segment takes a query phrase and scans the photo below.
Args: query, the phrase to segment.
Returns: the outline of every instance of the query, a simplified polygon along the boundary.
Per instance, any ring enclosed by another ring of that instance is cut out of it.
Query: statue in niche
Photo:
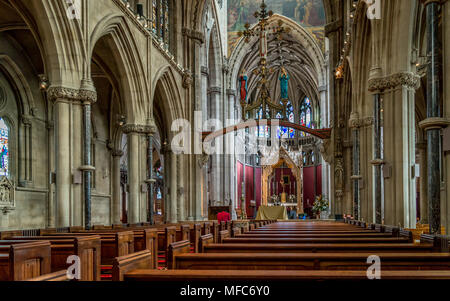
[[[2,177],[0,180],[0,207],[7,211],[15,208],[15,190],[14,186],[10,180],[6,177]]]
[[[283,66],[281,69],[281,74],[279,80],[280,80],[281,92],[281,99],[284,100],[288,100],[288,83],[290,78],[285,68]]]
[[[240,92],[241,102],[243,103],[247,103],[248,85],[247,87],[248,77],[245,70],[246,69],[244,69],[239,77],[240,88]]]

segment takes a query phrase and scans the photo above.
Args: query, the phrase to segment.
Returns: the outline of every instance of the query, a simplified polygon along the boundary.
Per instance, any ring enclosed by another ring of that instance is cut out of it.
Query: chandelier
[[[279,40],[283,39],[282,34],[290,32],[290,28],[284,28],[281,19],[276,27],[269,28],[268,23],[269,18],[273,15],[273,11],[267,11],[267,6],[263,0],[259,11],[255,12],[254,16],[259,19],[257,25],[250,29],[250,24],[246,23],[245,26],[246,30],[238,32],[239,37],[243,37],[245,43],[249,43],[251,37],[259,37],[259,68],[253,71],[254,75],[259,76],[258,87],[259,91],[257,99],[250,103],[246,97],[242,97],[240,102],[242,109],[242,119],[247,120],[247,113],[262,108],[263,116],[259,116],[262,120],[264,116],[271,118],[267,114],[270,110],[281,111],[286,118],[287,107],[289,100],[287,96],[287,81],[286,84],[286,91],[285,95],[282,95],[281,102],[276,100],[271,100],[270,93],[268,86],[268,76],[274,72],[273,68],[268,68],[267,60],[268,54],[268,35],[274,35]],[[282,66],[282,73],[288,80],[288,76],[286,70]],[[241,78],[245,77],[242,73]]]

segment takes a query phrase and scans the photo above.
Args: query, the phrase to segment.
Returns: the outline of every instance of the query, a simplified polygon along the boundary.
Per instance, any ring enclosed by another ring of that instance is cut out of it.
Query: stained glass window
[[[312,111],[310,99],[306,97],[303,101],[301,106],[300,109],[300,125],[310,128],[314,128],[312,126]],[[300,133],[301,137],[309,136],[309,134],[305,134],[304,132]]]
[[[291,128],[284,127],[280,127],[277,131],[277,136],[280,140],[281,138],[285,139],[289,138],[291,139],[295,137],[295,130]],[[294,123],[295,121],[295,116],[293,107],[291,102],[289,101],[287,105],[286,115],[289,122]],[[276,116],[277,119],[283,119],[282,114],[278,113]]]
[[[6,123],[3,118],[0,118],[0,176],[9,176],[9,144],[8,146],[9,140],[9,129]]]
[[[259,126],[257,136],[260,138],[270,138],[269,126]],[[257,119],[264,119],[267,117],[265,116],[264,116],[262,107],[260,107],[260,109],[258,113],[257,114]]]
[[[167,48],[170,43],[170,0],[152,0],[152,27],[153,33],[159,37],[164,43]]]
[[[161,189],[159,186],[157,189],[157,193],[156,198],[159,200],[163,199],[162,198],[162,194]]]
[[[158,4],[159,0],[152,0],[152,30],[155,35],[157,34],[157,18]]]

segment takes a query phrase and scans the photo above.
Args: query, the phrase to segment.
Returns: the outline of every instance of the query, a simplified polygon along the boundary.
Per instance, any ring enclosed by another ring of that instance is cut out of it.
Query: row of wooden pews
[[[346,221],[344,222],[303,222],[253,223],[246,229],[235,227],[219,231],[219,242],[215,241],[205,235],[201,236],[200,253],[188,253],[181,247],[172,244],[174,251],[171,265],[169,270],[160,271],[147,269],[137,269],[124,272],[120,280],[131,281],[180,281],[197,280],[201,281],[220,280],[274,280],[279,279],[300,280],[345,279],[353,280],[368,279],[367,271],[373,262],[367,260],[375,254],[381,261],[381,278],[386,279],[450,279],[450,255],[448,251],[441,248],[444,239],[448,242],[448,237],[441,237],[438,243],[436,237],[424,236],[420,242],[413,241],[411,232],[395,227],[376,225],[368,225],[362,222]]]
[[[229,222],[219,224],[216,220],[209,222],[189,222],[156,226],[145,223],[126,225],[115,225],[109,226],[97,225],[91,230],[86,230],[82,227],[75,227],[13,231],[0,232],[0,281],[28,280],[39,281],[57,281],[68,280],[67,269],[72,263],[67,262],[69,257],[75,255],[80,259],[81,281],[122,280],[125,272],[137,269],[165,269],[174,267],[174,258],[181,254],[197,253],[203,250],[204,246],[218,242],[230,237],[232,231],[233,223]]]

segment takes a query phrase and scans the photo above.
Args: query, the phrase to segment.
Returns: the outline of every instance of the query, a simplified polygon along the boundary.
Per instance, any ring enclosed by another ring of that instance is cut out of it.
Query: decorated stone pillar
[[[383,92],[383,148],[384,152],[383,156],[384,196],[384,223],[390,225],[399,225],[403,227],[414,227],[416,222],[416,186],[415,179],[413,175],[413,168],[415,165],[415,95],[415,90],[420,87],[420,79],[418,75],[410,72],[395,73],[381,78],[374,78],[369,80],[369,90],[374,91],[378,90]]]
[[[427,118],[419,124],[427,133],[427,141],[428,191],[428,211],[430,230],[430,234],[441,234],[441,166],[440,162],[441,154],[441,129],[449,125],[448,119],[442,118],[440,107],[441,106],[440,87],[442,60],[440,53],[439,30],[439,16],[440,0],[426,0],[424,3],[426,11],[427,50],[428,56],[427,81]]]
[[[177,204],[178,193],[177,178],[177,156],[173,151],[171,152],[170,153],[170,212],[169,219],[170,223],[177,223]]]
[[[443,70],[450,70],[450,1],[443,1],[442,8],[443,24],[442,29],[443,27]],[[444,188],[443,192],[445,209],[442,214],[445,218],[445,228],[450,230],[450,159],[450,152],[445,150],[443,157],[444,181]],[[450,73],[444,73],[444,85],[443,89],[444,93],[443,106],[443,115],[446,120],[450,120]],[[450,130],[448,126],[444,131],[447,133],[447,138],[443,139],[449,139],[448,134],[449,136]]]
[[[149,224],[154,224],[154,185],[155,181],[153,178],[153,137],[154,133],[150,133],[147,137],[148,140],[147,145],[147,178],[148,192],[147,190],[148,195],[147,218],[147,222],[151,223]]]
[[[121,158],[125,153],[121,150],[112,150],[113,167],[112,176],[113,187],[112,204],[112,220],[111,218],[113,224],[121,224]]]
[[[352,174],[351,178],[353,183],[353,215],[356,220],[359,220],[361,216],[360,199],[360,181],[361,179],[360,170],[360,124],[359,115],[356,113],[352,113],[350,118],[349,125],[352,130],[352,140],[353,144],[352,159]]]
[[[420,224],[428,224],[428,203],[427,199],[428,193],[428,188],[427,165],[427,143],[424,141],[419,141],[416,143],[416,147],[419,153],[420,177]]]
[[[374,157],[372,163],[374,167],[374,191],[375,223],[380,224],[382,223],[382,172],[383,156],[381,150],[381,96],[380,91],[376,91],[373,95],[374,109],[373,144],[373,155]]]
[[[141,169],[144,165],[144,169],[146,169],[145,161],[140,161],[141,155],[143,150],[140,149],[141,145],[141,138],[146,136],[152,130],[148,125],[130,124],[126,124],[123,128],[123,133],[127,134],[128,156],[128,184],[129,188],[128,217],[128,223],[137,223],[141,222],[141,217],[143,212],[141,212],[141,188],[144,183],[141,180]]]
[[[91,196],[92,176],[92,172],[96,169],[92,165],[91,159],[92,157],[91,149],[92,143],[91,128],[92,124],[91,117],[91,105],[97,101],[97,94],[91,81],[83,81],[82,88],[80,91],[80,100],[83,106],[83,145],[84,149],[83,154],[83,165],[79,169],[83,172],[84,216],[84,224],[86,231],[91,229]]]
[[[236,185],[237,183],[236,179],[237,175],[236,170],[236,160],[237,158],[235,152],[235,131],[226,135],[226,140],[225,142],[226,146],[226,150],[230,152],[230,154],[227,154],[229,170],[225,177],[229,179],[229,184],[228,188],[229,190],[229,195],[232,208],[232,212],[231,216],[237,218],[236,211],[236,201],[237,203],[236,194],[237,189]],[[227,90],[228,99],[229,113],[228,118],[234,120],[234,124],[238,123],[234,116],[236,97],[236,91],[231,89]],[[231,124],[226,124],[226,126],[231,126]]]
[[[71,167],[70,163],[71,155],[70,147],[71,149],[70,139],[71,135],[70,130],[70,102],[78,98],[78,90],[62,87],[50,87],[48,91],[48,97],[54,103],[55,125],[56,164],[55,168],[56,172],[56,227],[67,227],[71,225],[70,213],[71,201],[71,196],[70,192],[72,180]]]
[[[210,199],[215,202],[219,202],[223,201],[223,164],[222,166],[223,158],[223,135],[214,139],[215,152],[212,156],[211,168],[210,172],[212,188],[210,189],[211,193]],[[210,87],[208,91],[211,107],[209,108],[211,113],[210,117],[216,120],[221,122],[220,126],[223,127],[223,118],[221,118],[221,103],[220,98],[222,89],[219,87]],[[213,130],[220,130],[217,127]]]

